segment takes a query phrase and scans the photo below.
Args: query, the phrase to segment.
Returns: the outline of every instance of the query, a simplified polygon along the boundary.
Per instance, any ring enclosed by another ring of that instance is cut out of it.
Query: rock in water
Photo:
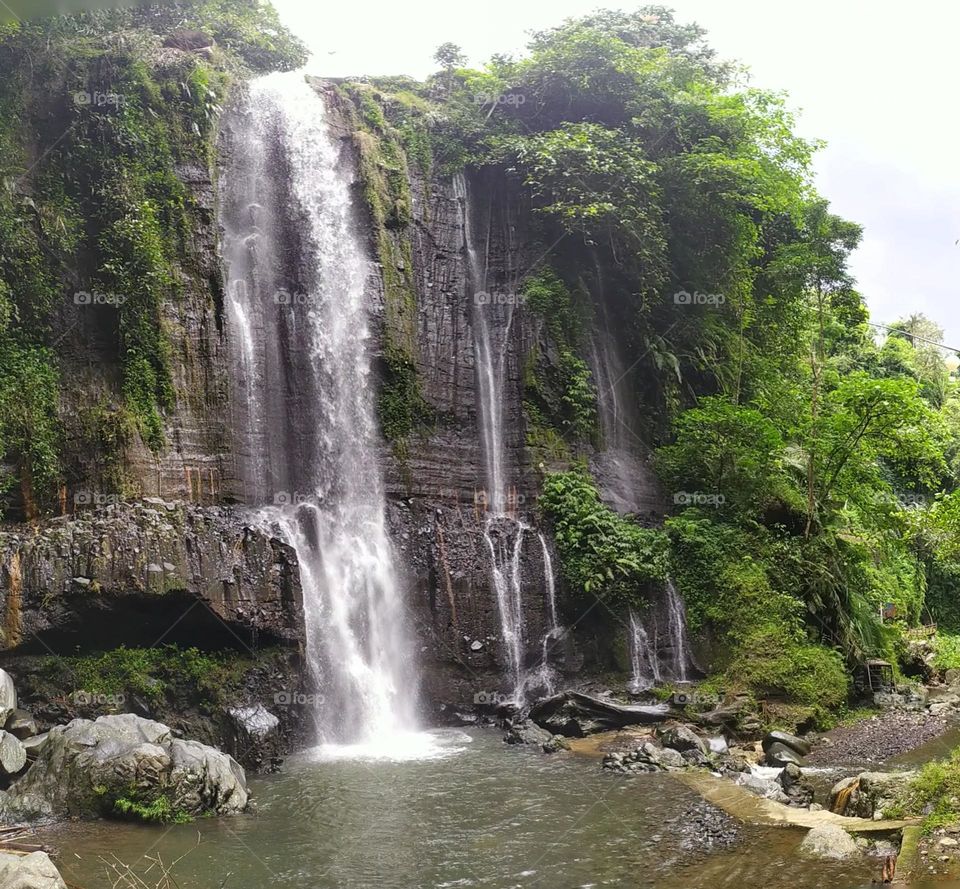
[[[12,677],[4,670],[0,668],[0,725],[5,725],[7,720],[17,707],[17,696]]]
[[[841,827],[831,824],[824,824],[810,830],[800,845],[800,852],[811,857],[840,860],[855,857],[861,853],[854,838]]]
[[[509,744],[531,745],[543,747],[551,742],[553,737],[550,732],[540,727],[530,720],[524,720],[511,725],[504,737],[504,741]]]
[[[46,799],[54,815],[90,817],[115,815],[127,808],[136,817],[140,809],[152,807],[171,815],[235,814],[247,809],[248,799],[244,771],[230,756],[197,742],[174,739],[168,726],[131,714],[102,716],[96,720],[78,719],[50,730],[35,763],[9,790],[10,803],[16,807],[19,799],[26,797]]]
[[[0,776],[9,777],[16,775],[24,768],[27,758],[26,750],[20,740],[10,733],[0,730]]]
[[[57,869],[47,854],[41,851],[36,851],[26,855],[19,855],[0,851],[0,889],[66,889],[66,885]]]

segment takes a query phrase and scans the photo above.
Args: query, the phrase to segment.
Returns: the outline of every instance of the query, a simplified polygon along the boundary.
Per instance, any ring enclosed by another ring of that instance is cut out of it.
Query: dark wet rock
[[[0,540],[0,605],[9,612],[10,578],[17,577],[17,620],[7,622],[2,647],[73,652],[78,644],[86,649],[155,644],[161,634],[165,642],[203,643],[203,647],[267,644],[300,645],[304,639],[302,598],[296,554],[290,546],[250,526],[246,514],[232,508],[143,503],[118,504],[75,515],[67,522],[49,521],[35,530],[5,533]],[[79,589],[73,579],[79,576],[91,579],[87,587]],[[17,703],[4,703],[2,680],[0,676],[0,711]]]
[[[581,737],[598,732],[634,725],[646,725],[659,723],[669,718],[671,711],[668,705],[643,706],[639,705],[624,705],[575,692],[568,691],[540,702],[531,709],[529,716],[535,723],[553,733],[569,737]]]
[[[687,763],[679,752],[671,748],[658,746],[650,742],[645,742],[634,750],[626,753],[612,753],[605,756],[602,763],[602,768],[626,773],[637,772],[677,771],[687,768]]]
[[[799,765],[802,761],[802,756],[792,748],[779,742],[775,741],[767,745],[765,752],[765,759],[768,765],[784,765],[791,763]]]
[[[539,726],[531,720],[523,720],[510,725],[504,739],[505,743],[516,745],[529,745],[542,747],[552,741],[554,735]]]
[[[38,728],[35,720],[29,712],[18,708],[13,711],[7,719],[4,726],[5,730],[13,735],[22,741],[39,733]]]
[[[765,737],[762,742],[762,748],[765,753],[775,744],[780,744],[794,751],[801,757],[807,756],[811,751],[811,744],[807,741],[795,735],[782,731],[771,731]]]
[[[790,805],[806,809],[813,802],[815,793],[814,789],[804,777],[801,769],[795,764],[791,763],[786,765],[778,777],[778,782],[789,799]]]
[[[804,838],[799,847],[800,854],[810,857],[823,859],[842,860],[856,857],[860,855],[860,850],[854,838],[841,827],[833,824],[822,824],[810,830]]]
[[[279,718],[259,703],[248,706],[231,708],[228,711],[231,724],[231,740],[230,749],[242,754],[238,758],[249,764],[258,771],[274,770],[278,767],[284,753],[284,747]]]
[[[114,801],[135,796],[145,804],[166,796],[172,812],[195,816],[210,814],[224,815],[242,812],[247,808],[248,797],[243,769],[228,755],[197,742],[175,739],[167,726],[129,714],[101,717],[95,721],[80,720],[52,729],[37,759],[7,793],[6,805],[15,808],[37,799],[45,801],[55,816],[94,817],[115,814]]]

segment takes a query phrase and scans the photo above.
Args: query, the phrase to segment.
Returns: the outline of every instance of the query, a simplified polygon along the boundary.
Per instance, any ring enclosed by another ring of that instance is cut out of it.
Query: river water
[[[697,817],[708,809],[695,793],[664,774],[626,776],[601,771],[598,760],[566,754],[551,756],[504,745],[497,731],[436,731],[428,758],[398,761],[332,760],[306,755],[288,762],[283,774],[250,780],[257,807],[256,815],[201,820],[189,825],[154,827],[100,821],[53,827],[41,838],[59,850],[57,859],[67,883],[86,889],[109,885],[102,860],[114,855],[143,872],[157,854],[168,864],[183,855],[173,872],[178,889],[570,889],[593,887],[655,887],[664,889],[781,886],[803,889],[869,886],[872,865],[808,862],[795,854],[803,833],[787,829],[745,827],[732,847],[710,850],[697,843]]]

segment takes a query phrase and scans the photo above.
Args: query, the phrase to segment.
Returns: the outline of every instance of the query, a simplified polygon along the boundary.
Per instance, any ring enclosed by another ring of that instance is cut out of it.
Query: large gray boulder
[[[27,756],[26,751],[21,741],[12,734],[6,731],[0,730],[0,778],[9,778],[19,773],[26,766]]]
[[[917,776],[915,771],[903,772],[864,772],[854,778],[846,779],[837,783],[831,791],[831,809],[850,816],[877,819],[882,818],[886,809],[895,804],[904,793],[909,782]]]
[[[0,851],[0,889],[66,889],[66,885],[57,869],[47,854],[41,851],[36,851],[25,855],[21,855]]]
[[[123,814],[153,820],[209,814],[221,815],[242,812],[247,808],[248,796],[243,769],[228,755],[197,742],[174,739],[168,726],[131,714],[102,716],[94,721],[79,718],[50,730],[35,762],[9,790],[10,805],[16,806],[23,797],[40,798],[48,802],[54,815],[88,817]]]
[[[12,677],[4,670],[0,668],[0,726],[5,725],[7,720],[17,707],[17,695]]]
[[[802,855],[816,858],[840,860],[858,856],[860,851],[854,838],[841,827],[833,824],[823,824],[810,830],[802,842],[799,850]]]
[[[664,747],[671,748],[680,752],[691,751],[698,751],[703,754],[708,753],[708,745],[701,737],[688,726],[680,723],[672,723],[659,728],[656,733],[658,738]]]

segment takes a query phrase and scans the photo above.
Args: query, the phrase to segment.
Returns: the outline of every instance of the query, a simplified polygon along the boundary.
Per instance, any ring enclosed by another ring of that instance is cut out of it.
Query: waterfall
[[[632,691],[638,692],[646,690],[661,682],[661,677],[658,658],[655,649],[651,645],[647,632],[633,609],[629,609],[629,618],[631,671],[631,678],[630,687]]]
[[[672,579],[668,578],[666,584],[669,634],[671,651],[673,658],[673,672],[676,679],[681,682],[687,682],[691,663],[686,628],[686,617],[683,602]]]
[[[314,709],[321,741],[326,743],[393,744],[413,729],[416,694],[402,596],[386,526],[384,490],[380,476],[370,361],[368,279],[373,268],[353,216],[351,166],[328,128],[324,102],[299,74],[267,76],[250,84],[249,105],[235,126],[235,144],[225,176],[224,229],[229,292],[228,321],[237,333],[235,364],[248,417],[240,432],[249,438],[253,461],[273,464],[267,484],[296,479],[299,490],[260,490],[261,499],[275,502],[260,509],[260,521],[295,549],[300,567],[307,640],[306,658],[320,697]],[[276,445],[277,426],[293,426],[284,467],[278,455],[263,450]],[[246,475],[263,483],[262,470]]]
[[[691,654],[687,633],[685,611],[682,599],[672,579],[667,578],[664,598],[648,617],[646,625],[631,608],[628,614],[631,666],[631,690],[644,691],[664,681],[687,683],[696,667]]]
[[[487,512],[484,518],[484,539],[490,558],[490,573],[496,596],[502,636],[514,698],[521,704],[524,696],[524,627],[521,558],[524,536],[530,527],[510,514],[514,505],[508,485],[503,437],[503,403],[508,345],[514,317],[514,300],[507,300],[505,307],[485,292],[487,285],[487,264],[478,257],[472,223],[468,189],[465,177],[459,173],[454,179],[454,193],[460,205],[462,216],[463,240],[468,262],[468,273],[465,284],[473,305],[472,320],[474,333],[479,419],[482,449],[485,465],[485,490],[481,501]],[[505,312],[505,319],[495,318],[497,312]],[[501,322],[494,331],[494,319]]]

